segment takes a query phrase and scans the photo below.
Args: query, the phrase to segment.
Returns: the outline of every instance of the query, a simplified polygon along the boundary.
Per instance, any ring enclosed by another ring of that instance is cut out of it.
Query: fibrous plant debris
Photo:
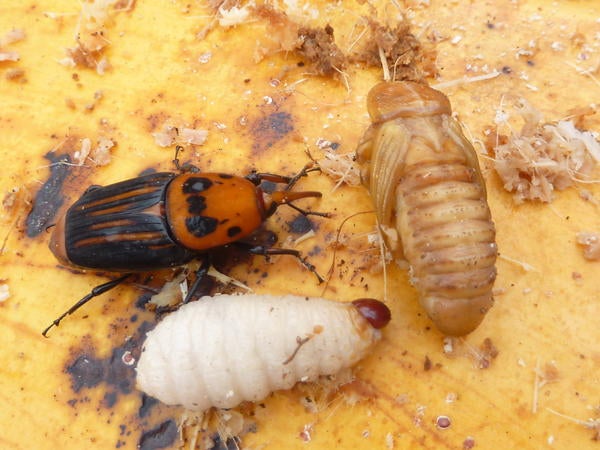
[[[342,71],[346,65],[346,59],[339,47],[335,44],[334,37],[334,30],[329,24],[322,29],[307,28],[303,27],[298,30],[298,34],[299,42],[297,47],[297,51],[300,56],[309,61],[314,65],[314,70],[320,75],[331,76],[338,72]]]
[[[525,99],[519,99],[515,109],[525,122],[518,133],[512,130],[508,122],[508,114],[502,111],[497,114],[496,120],[497,128],[488,134],[487,147],[494,156],[494,167],[504,184],[504,188],[513,194],[515,201],[537,200],[544,202],[552,202],[554,190],[564,190],[578,181],[591,183],[593,170],[600,159],[600,144],[592,132],[578,129],[572,120],[561,120],[554,122],[544,121],[541,112],[528,103]],[[501,128],[509,128],[509,135],[503,134]]]
[[[151,133],[156,144],[161,147],[168,147],[175,144],[184,146],[195,145],[203,145],[208,137],[208,130],[186,126],[185,124],[174,124],[175,120],[169,119],[164,123],[159,131]]]
[[[435,62],[437,54],[433,48],[425,48],[418,38],[411,33],[410,23],[403,21],[394,26],[384,25],[372,18],[362,18],[365,29],[364,33],[356,43],[356,48],[349,56],[351,61],[364,63],[368,66],[379,67],[382,63],[382,54],[391,73],[391,80],[422,81],[427,76],[431,77],[437,75],[437,68]]]
[[[309,22],[318,16],[318,11],[306,7],[300,8],[295,1],[283,1],[278,7],[278,3],[251,1],[244,4],[238,0],[210,2],[216,18],[197,35],[202,39],[217,24],[227,28],[258,21],[267,23],[267,33],[258,41],[254,59],[258,62],[267,56],[280,52],[293,53],[301,57],[306,70],[317,75],[344,78],[344,71],[350,63],[357,62],[372,67],[381,67],[381,54],[383,54],[395,80],[422,81],[425,76],[434,76],[437,72],[435,63],[436,53],[434,49],[426,49],[410,30],[410,25],[406,20],[392,26],[380,24],[375,18],[361,17],[355,28],[358,32],[353,34],[351,41],[342,45],[334,40],[334,29],[331,25],[319,26],[309,25]]]
[[[71,67],[85,67],[93,69],[101,76],[110,66],[107,59],[103,54],[110,42],[107,36],[107,29],[115,12],[130,11],[134,7],[135,0],[124,1],[120,0],[83,0],[81,4],[81,9],[75,32],[76,46],[65,49],[66,57],[59,61],[63,65]],[[54,13],[46,13],[47,16],[53,18],[62,15]]]

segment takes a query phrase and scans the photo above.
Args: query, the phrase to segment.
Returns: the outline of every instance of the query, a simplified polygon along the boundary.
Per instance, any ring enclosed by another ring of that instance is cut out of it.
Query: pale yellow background
[[[338,400],[315,415],[303,411],[298,391],[273,395],[256,412],[257,432],[243,437],[248,448],[386,448],[386,436],[391,434],[395,448],[460,449],[469,435],[478,449],[597,448],[593,431],[549,413],[547,407],[579,419],[600,418],[599,341],[600,263],[585,262],[574,238],[579,230],[600,230],[599,208],[579,198],[578,186],[557,194],[554,203],[516,205],[486,161],[482,161],[501,254],[534,266],[530,272],[502,258],[498,260],[497,301],[480,328],[466,339],[452,359],[443,353],[442,339],[420,308],[405,271],[390,267],[387,297],[381,274],[361,269],[375,253],[337,252],[346,263],[342,279],[337,270],[326,296],[340,301],[365,296],[386,298],[394,316],[382,342],[355,372],[370,394],[353,407]],[[0,36],[14,27],[25,30],[26,39],[7,47],[21,54],[19,63],[0,62],[0,194],[18,188],[33,195],[50,174],[44,155],[68,135],[95,139],[104,134],[118,142],[110,165],[80,172],[79,184],[66,193],[74,201],[89,184],[105,184],[131,177],[148,168],[171,170],[172,150],[157,147],[150,133],[151,117],[170,118],[210,131],[207,143],[198,149],[193,161],[202,168],[243,174],[253,168],[290,174],[306,162],[305,145],[318,157],[317,138],[340,142],[339,153],[352,152],[368,122],[364,102],[367,91],[381,76],[380,70],[353,66],[347,69],[350,93],[341,82],[305,74],[294,54],[269,56],[257,64],[252,61],[257,39],[270,29],[264,21],[227,30],[217,28],[202,41],[194,37],[208,21],[209,9],[197,1],[138,1],[132,12],[116,14],[106,33],[111,44],[105,53],[113,67],[102,77],[90,70],[60,66],[64,48],[73,46],[78,1],[2,1],[0,5]],[[10,287],[10,297],[0,307],[0,447],[15,449],[50,448],[135,448],[141,433],[169,416],[179,418],[180,409],[160,408],[141,424],[137,416],[141,394],[121,395],[111,410],[101,406],[105,384],[73,394],[65,366],[87,346],[104,358],[135,330],[127,319],[138,310],[132,304],[143,291],[133,286],[122,287],[86,306],[45,339],[39,333],[53,318],[105,278],[72,273],[58,266],[47,246],[49,234],[27,239],[22,230],[28,207],[23,194],[11,210],[2,209],[0,277]],[[401,1],[422,40],[438,35],[440,82],[483,74],[482,70],[510,67],[511,74],[444,90],[471,136],[480,141],[503,97],[524,96],[550,119],[565,117],[568,109],[600,101],[600,85],[574,68],[597,68],[600,60],[600,5],[593,1],[550,1],[444,2],[432,0],[430,6]],[[318,219],[317,237],[298,246],[304,252],[331,244],[336,228],[347,215],[370,208],[366,190],[344,186],[332,193],[333,180],[315,174],[300,183],[300,188],[321,190],[325,196],[314,208],[335,213],[331,220]],[[289,257],[270,265],[257,257],[251,265],[269,273],[266,279],[247,274],[246,264],[231,273],[260,293],[321,295],[322,288]],[[367,7],[349,2],[311,2],[321,15],[311,25],[332,24],[342,50],[357,36],[353,26]],[[277,110],[293,116],[294,132],[264,151],[254,151],[250,126],[239,125],[244,116],[249,124]],[[356,232],[350,247],[367,248],[365,233],[372,230],[374,217],[365,214],[348,223],[345,234]],[[536,414],[531,411],[536,366],[555,365],[558,378],[540,389]],[[500,352],[487,370],[480,370],[467,348],[477,349],[488,336]],[[288,236],[283,223],[294,215],[283,208],[270,222],[283,243]],[[530,66],[515,54],[534,39],[539,49]],[[310,258],[324,274],[331,264],[331,250]],[[9,67],[24,68],[26,83],[5,80],[4,76]],[[449,429],[437,430],[434,419],[445,414],[453,421]],[[305,444],[298,436],[306,424],[313,424],[312,441]],[[375,2],[379,13],[398,14],[392,3]],[[92,112],[84,111],[99,89],[104,95]],[[585,47],[577,47],[571,38],[576,31],[585,37]],[[599,117],[586,119],[588,129],[600,129]],[[67,14],[55,20],[44,15],[47,11]],[[197,62],[206,51],[213,55],[207,64]],[[111,132],[102,131],[100,119],[107,119]],[[585,186],[600,198],[600,186]],[[424,371],[426,356],[432,361],[432,370]],[[278,86],[269,83],[285,74]],[[467,64],[480,70],[466,72]],[[74,408],[66,402],[78,398]]]

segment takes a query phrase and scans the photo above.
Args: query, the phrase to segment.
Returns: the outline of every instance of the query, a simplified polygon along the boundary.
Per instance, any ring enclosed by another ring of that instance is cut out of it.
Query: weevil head
[[[371,89],[368,95],[367,104],[368,111],[373,123],[379,123],[398,118],[409,117],[420,117],[444,114],[451,114],[451,106],[449,100],[443,93],[432,88],[424,84],[406,81],[404,82],[383,82],[378,84]]]
[[[359,312],[374,328],[378,329],[382,328],[388,324],[391,318],[391,312],[385,304],[378,300],[370,298],[363,298],[352,301],[352,304],[356,307]]]

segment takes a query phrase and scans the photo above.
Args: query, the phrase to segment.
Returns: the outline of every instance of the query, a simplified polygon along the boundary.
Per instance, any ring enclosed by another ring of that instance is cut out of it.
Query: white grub
[[[512,192],[516,201],[537,200],[544,202],[552,202],[554,190],[563,190],[578,182],[595,182],[589,178],[595,166],[600,160],[600,144],[592,132],[577,129],[572,120],[560,120],[556,122],[543,122],[542,114],[525,100],[521,98],[515,108],[525,123],[517,133],[511,130],[508,136],[501,136],[499,130],[493,150],[495,155],[494,168],[502,180],[507,191]],[[496,115],[495,121],[499,127],[510,127],[507,114],[503,112],[503,116]]]
[[[331,375],[353,365],[370,352],[372,347],[380,338],[381,332],[373,328],[353,304],[334,302],[318,298],[258,295],[249,294],[205,297],[183,306],[160,322],[147,336],[137,367],[137,386],[143,391],[167,404],[182,405],[191,410],[202,411],[211,407],[232,408],[244,401],[260,401],[273,391],[290,388],[302,379],[312,382],[325,375]]]
[[[8,299],[10,298],[9,284],[5,283],[1,283],[3,284],[0,284],[0,303],[4,302]]]
[[[594,232],[578,232],[576,238],[579,245],[583,246],[584,256],[587,260],[596,261],[600,260],[600,233]]]

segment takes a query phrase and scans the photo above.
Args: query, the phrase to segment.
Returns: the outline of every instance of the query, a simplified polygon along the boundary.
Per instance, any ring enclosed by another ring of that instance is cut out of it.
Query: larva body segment
[[[167,317],[148,334],[137,367],[137,384],[141,390],[167,404],[180,405],[192,410],[202,411],[211,407],[232,408],[244,401],[259,401],[275,390],[288,389],[300,381],[313,381],[321,375],[331,375],[351,366],[364,357],[375,342],[380,339],[381,332],[370,323],[376,321],[376,326],[383,326],[389,319],[389,310],[381,303],[370,306],[361,300],[360,306],[317,298],[291,296],[239,295],[222,295],[213,297],[205,297],[186,305]],[[374,318],[360,312],[360,308],[368,308]]]
[[[448,99],[444,94],[425,85],[409,82],[384,82],[375,86],[368,95],[367,105],[372,122],[357,149],[358,160],[361,165],[363,183],[369,190],[375,204],[378,220],[388,245],[395,257],[403,257],[410,263],[411,281],[418,291],[421,303],[439,329],[447,335],[466,335],[477,327],[493,303],[492,288],[496,275],[495,262],[497,254],[495,239],[495,229],[487,202],[486,190],[474,148],[464,136],[457,121],[451,116],[451,107]]]

